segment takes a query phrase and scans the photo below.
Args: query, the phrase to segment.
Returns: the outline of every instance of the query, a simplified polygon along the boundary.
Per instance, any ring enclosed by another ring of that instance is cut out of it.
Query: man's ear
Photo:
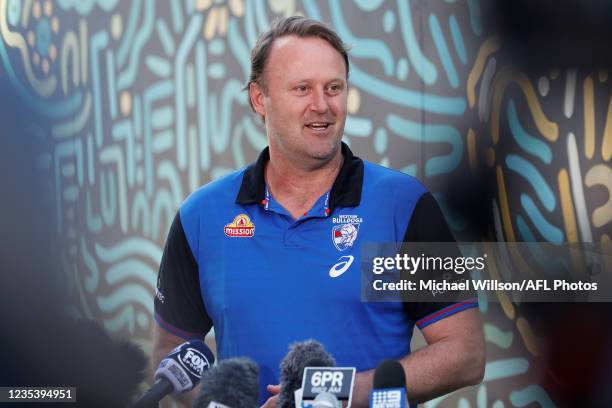
[[[263,90],[259,84],[253,82],[249,84],[249,97],[252,105],[255,111],[263,117],[265,117],[265,113],[264,98],[265,96]]]

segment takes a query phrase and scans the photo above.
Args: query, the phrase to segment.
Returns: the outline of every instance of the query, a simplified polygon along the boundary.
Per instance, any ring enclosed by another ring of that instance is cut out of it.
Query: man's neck
[[[339,172],[343,162],[343,156],[338,148],[338,153],[328,162],[310,166],[293,163],[281,156],[270,152],[270,160],[265,167],[265,177],[268,188],[276,200],[296,219],[310,209],[321,195],[330,190]]]

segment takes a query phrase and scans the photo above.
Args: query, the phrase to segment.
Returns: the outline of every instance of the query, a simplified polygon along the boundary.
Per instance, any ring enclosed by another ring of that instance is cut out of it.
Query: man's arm
[[[428,324],[421,329],[428,345],[404,357],[400,361],[405,370],[407,395],[411,403],[426,401],[465,386],[479,383],[483,378],[485,361],[485,345],[480,314],[478,308],[469,308]],[[420,198],[415,207],[402,242],[411,244],[403,250],[410,249],[418,253],[427,253],[431,250],[442,250],[445,256],[457,257],[462,255],[458,247],[450,245],[430,249],[427,245],[421,247],[418,243],[454,243],[455,239],[437,203],[430,193],[425,193]],[[411,320],[418,322],[453,303],[409,302],[403,304]],[[371,390],[374,370],[358,374],[354,396],[355,406],[367,406],[369,390]],[[437,251],[434,255],[440,255]]]
[[[153,344],[151,359],[151,379],[160,362],[173,349],[182,344],[189,338],[203,338],[212,326],[212,320],[208,315],[201,296],[198,267],[182,225],[180,213],[178,211],[170,228],[159,270],[156,295],[154,301],[154,313],[155,319],[152,336]],[[186,406],[190,406],[197,394],[195,390],[179,398]]]
[[[153,341],[151,357],[151,378],[158,367],[161,360],[167,356],[171,350],[177,347],[185,342],[185,340],[168,332],[155,323],[154,322],[152,339]]]
[[[153,375],[157,369],[161,360],[169,354],[171,350],[184,343],[186,339],[173,335],[155,323],[153,327],[153,344],[151,356],[150,378],[153,379]],[[199,387],[196,387],[191,391],[173,398],[185,407],[191,407],[199,393]]]
[[[424,328],[422,332],[428,345],[399,360],[405,370],[407,395],[411,403],[420,403],[448,393],[462,387],[480,383],[483,377],[486,357],[485,345],[480,314],[478,308],[471,308],[447,317]],[[369,403],[368,399],[372,385],[374,369],[357,374],[353,398],[353,407],[367,407]]]

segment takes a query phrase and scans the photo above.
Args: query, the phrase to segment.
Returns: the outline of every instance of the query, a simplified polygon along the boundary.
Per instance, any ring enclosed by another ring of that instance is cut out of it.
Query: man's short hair
[[[260,34],[251,52],[251,71],[249,79],[244,89],[248,91],[251,83],[255,83],[259,85],[265,93],[267,91],[265,82],[263,78],[264,71],[269,55],[272,44],[278,38],[286,36],[296,36],[302,38],[314,37],[323,39],[339,52],[343,58],[345,63],[347,79],[349,74],[348,46],[341,39],[328,25],[316,20],[300,16],[291,16],[273,21],[269,30]],[[249,103],[254,112],[254,108],[249,97]]]

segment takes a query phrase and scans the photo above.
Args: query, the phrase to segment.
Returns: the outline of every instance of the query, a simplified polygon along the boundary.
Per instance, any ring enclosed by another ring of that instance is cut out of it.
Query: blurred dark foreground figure
[[[54,231],[55,221],[52,194],[36,168],[36,156],[45,141],[36,140],[25,130],[34,122],[46,131],[49,127],[28,109],[7,83],[0,82],[0,94],[3,100],[0,112],[0,162],[2,166],[0,173],[0,188],[2,195],[0,203],[0,325],[2,332],[0,386],[40,387],[45,386],[73,386],[77,388],[77,403],[69,406],[90,407],[122,407],[128,405],[145,375],[146,357],[139,347],[126,341],[114,340],[94,321],[75,321],[64,314],[66,297],[62,295],[62,286],[66,284],[61,275],[58,261],[60,250],[59,240]],[[20,403],[21,408],[30,404]]]

